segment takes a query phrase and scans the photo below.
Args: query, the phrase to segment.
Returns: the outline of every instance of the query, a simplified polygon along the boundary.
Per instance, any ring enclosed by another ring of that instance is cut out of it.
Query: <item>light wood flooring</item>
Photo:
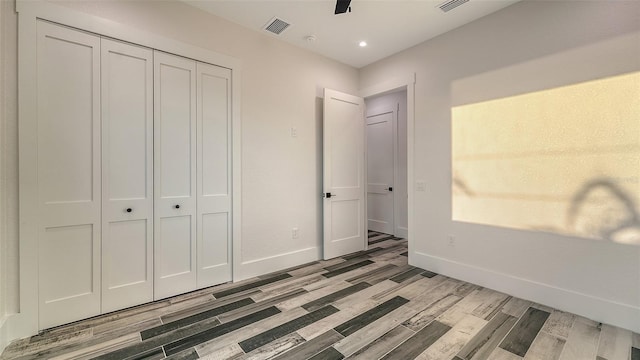
[[[232,284],[226,284],[47,330],[36,336],[13,342],[2,354],[1,359],[276,359],[280,360],[329,359],[374,359],[515,360],[523,359],[600,360],[640,360],[640,335],[464,282],[407,265],[407,241],[371,231],[369,250],[335,259],[316,262]]]

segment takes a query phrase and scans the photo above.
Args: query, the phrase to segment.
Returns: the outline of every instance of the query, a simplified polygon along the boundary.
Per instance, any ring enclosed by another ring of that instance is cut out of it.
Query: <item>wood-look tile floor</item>
[[[2,359],[272,359],[284,360],[357,359],[372,360],[376,359],[513,360],[519,359],[604,360],[640,360],[640,335],[464,282],[407,265],[407,241],[384,234],[369,232],[369,250],[335,259],[316,262],[232,284],[226,284],[47,330],[37,336],[13,342],[2,354]]]

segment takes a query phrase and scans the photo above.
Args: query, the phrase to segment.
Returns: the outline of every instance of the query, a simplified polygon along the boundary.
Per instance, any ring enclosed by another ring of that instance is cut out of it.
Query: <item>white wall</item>
[[[405,237],[408,229],[407,169],[407,91],[404,90],[372,97],[365,99],[367,114],[376,113],[380,111],[384,111],[390,108],[396,109],[398,104],[400,109],[397,113],[397,178],[394,184],[395,204],[397,208],[395,222],[395,235]]]
[[[356,69],[283,42],[269,35],[260,34],[176,1],[80,1],[76,2],[59,2],[58,5],[104,18],[152,33],[237,58],[242,62],[241,108],[242,126],[242,264],[236,280],[319,259],[321,252],[322,213],[321,202],[322,88],[327,87],[349,93],[357,93],[358,73]],[[0,59],[2,65],[0,131],[1,167],[0,198],[2,202],[0,222],[1,271],[0,286],[0,302],[11,313],[18,312],[18,242],[17,99],[17,24],[13,1],[1,0],[2,43]],[[299,227],[299,239],[291,240],[291,227]],[[0,349],[6,328],[0,319]],[[290,138],[291,126],[297,128],[298,137]]]
[[[359,87],[364,88],[415,72],[415,181],[424,180],[428,186],[426,192],[415,192],[414,224],[410,262],[415,265],[609,323],[640,332],[640,247],[539,232],[523,231],[451,221],[451,106],[475,99],[493,98],[539,88],[547,88],[640,70],[640,2],[525,1],[361,69]],[[462,80],[466,85],[452,99],[452,86]],[[447,246],[448,234],[456,236],[456,247]]]

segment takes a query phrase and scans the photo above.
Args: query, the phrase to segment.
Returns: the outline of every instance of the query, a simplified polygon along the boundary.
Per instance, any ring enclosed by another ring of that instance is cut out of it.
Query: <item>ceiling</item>
[[[447,1],[443,0],[351,0],[351,13],[334,15],[336,0],[291,0],[287,1],[269,0],[182,0],[186,3],[256,31],[261,32],[357,68],[362,67],[439,35],[508,6],[520,0],[471,0],[445,13],[437,6]],[[275,17],[292,24],[278,36],[263,29]],[[311,35],[315,36],[316,41],[309,41],[305,38]],[[359,47],[360,41],[367,41],[367,47]]]

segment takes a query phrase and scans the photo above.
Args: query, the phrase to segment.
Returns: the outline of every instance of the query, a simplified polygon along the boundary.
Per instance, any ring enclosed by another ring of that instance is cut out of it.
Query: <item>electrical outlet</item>
[[[290,128],[290,132],[291,138],[292,136],[294,138],[298,136],[298,131],[296,127],[292,127]]]
[[[421,180],[417,180],[419,181],[416,181],[416,191],[418,191],[422,192],[426,191],[426,185],[425,181]]]
[[[299,229],[297,227],[293,227],[295,228],[292,228],[291,235],[292,233],[292,239],[298,239],[299,237]]]
[[[454,235],[448,235],[448,244],[450,247],[454,247],[456,246],[456,242],[455,237]]]

